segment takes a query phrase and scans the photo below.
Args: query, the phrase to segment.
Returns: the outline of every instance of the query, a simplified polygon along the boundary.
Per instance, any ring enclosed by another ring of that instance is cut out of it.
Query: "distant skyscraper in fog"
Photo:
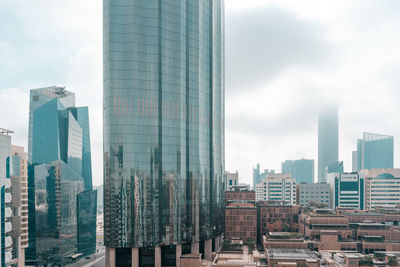
[[[372,169],[379,168],[388,169],[393,168],[394,160],[394,140],[393,136],[379,134],[369,133],[363,133],[363,139],[359,139],[357,145],[357,153],[355,157],[353,154],[353,161],[357,161],[357,170],[368,169]]]
[[[300,159],[298,160],[285,160],[285,162],[282,162],[282,173],[291,173],[293,178],[295,179],[297,183],[313,183],[314,181],[314,160],[310,159]]]
[[[354,172],[358,171],[358,166],[357,151],[352,151],[352,172]]]
[[[263,179],[267,177],[268,174],[274,174],[275,172],[274,170],[264,169],[264,170],[261,174],[260,165],[261,164],[257,163],[257,167],[255,168],[253,168],[253,190],[255,190],[256,185],[260,183]]]
[[[318,122],[318,182],[326,182],[325,172],[325,168],[333,163],[338,161],[339,146],[338,125],[338,111],[336,105],[320,112]]]
[[[341,162],[335,162],[331,164],[325,168],[325,177],[328,177],[328,174],[331,173],[344,173],[344,170],[343,161],[339,161]]]

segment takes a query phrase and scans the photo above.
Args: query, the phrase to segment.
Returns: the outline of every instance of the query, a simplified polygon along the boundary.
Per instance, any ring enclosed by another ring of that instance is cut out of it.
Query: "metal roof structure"
[[[5,135],[9,135],[15,132],[13,132],[13,131],[2,128],[0,128],[0,134]]]

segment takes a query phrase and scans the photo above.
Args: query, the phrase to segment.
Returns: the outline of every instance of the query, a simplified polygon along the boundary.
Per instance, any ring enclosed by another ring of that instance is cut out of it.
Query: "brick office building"
[[[377,251],[400,251],[400,233],[394,224],[396,221],[390,222],[391,219],[397,220],[397,217],[387,217],[386,219],[387,214],[380,215],[376,213],[357,212],[337,214],[332,211],[326,210],[315,210],[312,212],[302,213],[299,217],[299,233],[303,234],[308,243],[309,248],[316,251],[324,250],[349,251],[355,251],[368,254]]]
[[[225,212],[225,238],[234,239],[239,239],[246,243],[250,241],[255,241],[257,233],[257,210],[255,204],[255,191],[226,191],[225,194],[226,205]]]
[[[257,216],[258,218],[257,222],[258,234],[257,238],[260,245],[262,241],[262,236],[267,234],[269,232],[298,232],[298,217],[300,210],[300,205],[283,205],[276,203],[268,201],[258,201],[257,204]]]

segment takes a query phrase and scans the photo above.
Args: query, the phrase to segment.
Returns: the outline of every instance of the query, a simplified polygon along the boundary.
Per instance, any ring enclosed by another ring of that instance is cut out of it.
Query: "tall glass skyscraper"
[[[90,203],[92,187],[89,120],[87,107],[75,107],[75,95],[64,88],[56,86],[31,90],[30,99],[28,171],[28,198],[29,246],[26,254],[27,260],[39,260],[42,264],[51,263],[64,265],[67,256],[77,253],[89,254],[95,252],[96,238],[95,232],[96,226],[96,202],[92,196],[94,203]],[[85,247],[77,245],[85,243]]]
[[[355,158],[357,162],[357,170],[381,168],[384,169],[388,169],[393,168],[394,164],[394,137],[392,136],[372,133],[363,133],[363,139],[359,139],[357,145],[357,154]]]
[[[205,257],[211,257],[211,249],[219,245],[218,237],[223,232],[222,203],[222,180],[224,165],[224,0],[191,1],[143,0],[103,0],[104,66],[104,222],[105,224],[106,266],[172,266],[179,265],[178,255],[193,252],[204,252]]]
[[[338,112],[337,107],[333,106],[320,112],[318,122],[318,182],[326,182],[325,172],[325,168],[334,163],[338,162],[339,146],[339,133]]]

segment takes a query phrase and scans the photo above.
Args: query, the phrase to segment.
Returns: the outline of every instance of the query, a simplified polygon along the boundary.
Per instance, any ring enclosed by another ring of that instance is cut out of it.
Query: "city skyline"
[[[228,1],[226,5],[227,53],[226,171],[239,170],[241,182],[252,183],[252,168],[258,161],[263,168],[278,170],[282,161],[288,158],[306,158],[317,159],[317,108],[309,104],[318,99],[324,102],[337,101],[339,106],[340,136],[339,160],[344,160],[345,171],[351,171],[351,151],[356,150],[356,142],[363,132],[375,132],[394,136],[394,167],[399,167],[399,144],[400,129],[396,128],[397,99],[396,76],[399,59],[397,49],[400,42],[395,33],[400,22],[395,15],[400,8],[396,1],[384,1],[380,4],[369,1],[347,3],[344,19],[339,22],[335,19],[344,7],[345,2],[339,1],[325,5],[308,0],[302,7],[291,1],[252,1],[245,5],[240,1]],[[0,103],[4,109],[0,117],[4,127],[15,130],[14,143],[27,147],[27,129],[26,125],[29,88],[37,88],[52,85],[66,86],[78,95],[79,105],[88,103],[92,125],[92,153],[94,186],[102,183],[102,136],[101,67],[101,3],[88,2],[50,3],[39,7],[29,3],[19,4],[14,1],[3,1],[0,5],[4,28],[0,28],[3,37],[0,42],[5,60],[1,64],[4,71],[0,86]],[[240,51],[256,63],[250,70],[260,66],[257,77],[237,74],[249,68],[249,64],[240,56],[233,58]],[[255,34],[257,30],[263,30],[274,42],[270,43],[267,51],[259,49],[266,41]],[[250,50],[249,43],[238,42],[237,35],[246,34],[248,42],[259,43]],[[287,43],[294,39],[298,42],[298,56],[294,55]],[[73,13],[77,22],[65,24],[61,18],[71,17]],[[369,108],[374,102],[383,103],[378,111]],[[277,35],[274,27],[291,34],[281,36]],[[368,17],[368,23],[374,22],[373,27],[363,27]],[[254,56],[254,51],[260,55],[266,53],[259,60]],[[244,85],[247,90],[238,90],[251,79],[255,81]],[[266,64],[265,58],[272,58],[272,64]],[[267,77],[258,78],[267,71]],[[364,58],[373,52],[375,56]],[[10,112],[16,119],[10,120]],[[89,7],[92,12],[86,16]],[[374,94],[379,89],[380,95]],[[265,24],[260,18],[265,18]]]
[[[400,128],[397,123],[400,106],[400,35],[400,0],[339,0],[335,1],[299,0],[116,0],[25,1],[2,0],[0,4],[0,101],[0,184],[0,267],[31,266],[108,267],[295,266],[345,265],[349,267],[380,265],[400,266]]]

